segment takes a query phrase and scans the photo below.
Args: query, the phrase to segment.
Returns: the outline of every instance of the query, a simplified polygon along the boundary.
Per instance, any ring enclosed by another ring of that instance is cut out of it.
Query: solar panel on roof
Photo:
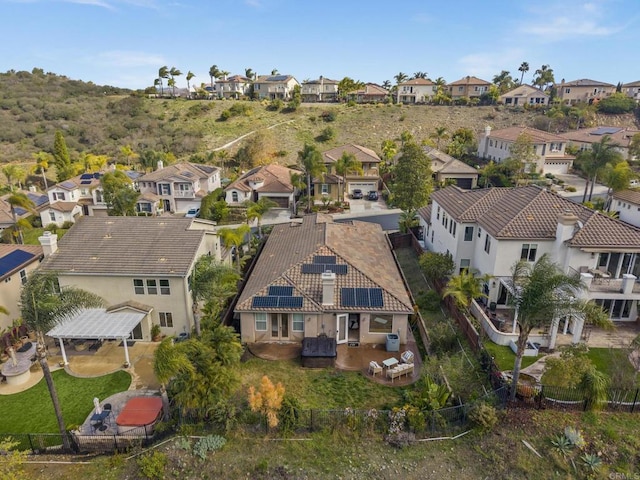
[[[293,291],[293,287],[291,286],[269,286],[268,293],[268,295],[283,296],[292,296]]]
[[[252,308],[270,308],[278,306],[278,296],[255,296],[252,301]]]
[[[279,296],[278,299],[278,307],[283,308],[301,308],[303,303],[303,297],[298,296],[294,297],[292,296]]]
[[[81,185],[85,185],[90,184],[93,182],[90,180],[82,180],[80,183]]]
[[[317,255],[313,257],[313,263],[324,264],[336,264],[336,256],[329,256]]]
[[[346,307],[356,307],[355,296],[355,289],[351,288],[341,288],[341,306]]]
[[[327,271],[335,273],[338,275],[347,275],[347,265],[341,264],[326,264],[315,263],[311,264],[302,264],[302,274],[321,274]]]
[[[0,259],[0,276],[6,274],[10,272],[27,261],[36,256],[31,253],[19,249],[11,252]]]
[[[599,127],[594,132],[593,130],[592,135],[607,135],[614,134],[622,130],[621,128],[615,127]]]
[[[369,293],[369,289],[365,288],[356,288],[355,290],[356,306],[361,307],[370,307]]]
[[[85,180],[94,178],[94,174],[92,173],[88,173],[90,174],[84,173],[86,174],[82,174],[80,177],[81,180]]]
[[[303,274],[319,274],[323,272],[324,270],[324,265],[320,264],[303,264],[302,266],[302,270],[301,270]]]
[[[70,181],[66,181],[59,184],[63,187],[68,188],[74,188],[76,184]]]
[[[380,308],[384,306],[382,290],[381,288],[371,288],[370,290],[369,288],[370,302],[370,306],[376,308]]]
[[[289,77],[286,75],[278,75],[274,76],[269,77],[269,81],[283,81],[287,79]]]
[[[346,275],[347,273],[347,265],[341,264],[339,265],[325,265],[325,267],[329,270],[338,275]]]

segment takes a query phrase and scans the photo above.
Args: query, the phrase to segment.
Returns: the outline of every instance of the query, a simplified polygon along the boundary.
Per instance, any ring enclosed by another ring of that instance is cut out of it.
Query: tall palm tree
[[[272,68],[271,75],[274,76],[279,74],[279,72],[277,68],[274,68],[273,70]]]
[[[172,67],[169,72],[170,78],[171,76],[172,86],[172,93],[175,98],[175,90],[176,82],[175,77],[181,76],[182,72],[178,69],[174,67]]]
[[[8,164],[2,168],[2,172],[6,178],[9,186],[12,191],[16,183],[20,186],[22,182],[26,179],[26,172],[23,168],[18,165],[12,164]]]
[[[278,204],[270,199],[265,197],[261,197],[257,202],[249,202],[247,205],[247,221],[249,222],[255,219],[257,222],[258,234],[259,238],[262,238],[261,221],[263,217],[267,212],[273,208],[278,206]]]
[[[158,78],[161,89],[161,98],[164,94],[163,89],[163,79],[165,79],[169,78],[169,70],[167,66],[164,66],[159,69],[158,76]]]
[[[250,68],[246,68],[245,71],[245,77],[251,79],[253,79],[255,74],[253,70]]]
[[[304,190],[306,185],[304,174],[291,171],[290,174],[290,180],[291,184],[294,189],[294,199],[297,199],[297,197],[298,193]],[[297,200],[293,204],[293,214],[297,216]]]
[[[385,80],[382,84],[382,87],[387,90],[390,90],[392,87],[392,85],[390,81],[389,80]]]
[[[535,76],[533,84],[538,86],[542,91],[546,85],[554,83],[555,79],[554,78],[553,68],[552,70],[549,65],[543,65],[535,71],[536,78]]]
[[[408,77],[405,73],[401,72],[398,73],[398,74],[394,76],[394,78],[396,81],[396,85],[398,85],[405,81]]]
[[[241,271],[241,247],[245,242],[245,237],[249,234],[251,230],[249,226],[244,224],[234,229],[226,227],[219,230],[218,233],[225,247],[228,249],[235,247],[236,251],[236,258],[238,271]]]
[[[22,229],[19,223],[17,216],[16,208],[20,208],[31,212],[35,211],[35,204],[25,193],[19,192],[15,192],[9,196],[6,200],[10,207],[15,230],[16,231],[19,244],[24,244],[24,239]]]
[[[298,160],[303,171],[306,177],[306,183],[308,202],[308,207],[307,211],[311,212],[313,204],[313,200],[311,192],[311,182],[313,178],[323,174],[326,170],[321,153],[315,145],[306,143],[302,150],[298,152]]]
[[[592,197],[593,191],[598,175],[602,173],[607,164],[614,166],[621,162],[623,158],[618,150],[619,145],[613,141],[609,135],[604,135],[599,142],[591,144],[591,148],[582,152],[579,156],[582,166],[581,168],[587,173],[587,185],[585,185],[585,191],[583,195],[583,203],[587,198],[587,189],[591,183],[588,198],[589,202]]]
[[[217,65],[212,65],[209,70],[210,82],[211,87],[212,91],[211,93],[213,94],[215,79],[217,79],[218,78],[220,74],[220,70],[218,69]]]
[[[521,73],[521,75],[520,84],[522,85],[524,74],[529,71],[530,68],[528,63],[523,61],[518,69]]]
[[[430,138],[435,139],[436,139],[436,147],[439,151],[440,147],[440,144],[441,140],[445,140],[449,138],[449,135],[446,128],[441,126],[440,127],[436,127],[434,131],[430,136]]]
[[[428,78],[428,74],[427,72],[419,71],[415,73],[414,72],[413,77],[414,79],[418,79],[418,78],[422,79],[426,79]]]
[[[186,78],[188,89],[188,95],[189,99],[191,97],[190,82],[195,76],[196,75],[192,73],[194,72],[188,71]]]
[[[59,430],[65,446],[69,449],[70,443],[56,389],[47,360],[47,353],[44,336],[48,331],[69,317],[76,314],[85,308],[96,308],[103,305],[103,300],[97,295],[75,287],[66,286],[60,287],[55,273],[38,271],[31,274],[23,288],[21,294],[20,304],[22,320],[25,325],[36,332],[37,343],[36,354],[44,375],[54,408]]]
[[[343,152],[342,156],[335,162],[335,170],[338,177],[339,184],[338,187],[338,195],[340,202],[344,201],[344,191],[341,192],[340,186],[343,185],[342,179],[349,173],[357,173],[362,174],[363,170],[362,163],[357,160],[354,154]]]
[[[46,152],[42,151],[33,155],[36,161],[36,169],[33,173],[41,173],[42,175],[44,186],[45,191],[48,190],[48,183],[46,175],[46,171],[47,171],[49,167],[49,163],[52,159],[51,155]]]
[[[175,97],[175,88],[176,82],[174,78],[170,78],[167,82],[167,84],[172,90],[172,97],[176,98]]]

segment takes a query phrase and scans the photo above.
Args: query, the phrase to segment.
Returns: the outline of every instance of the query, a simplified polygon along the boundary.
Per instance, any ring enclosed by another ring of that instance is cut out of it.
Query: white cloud
[[[71,3],[84,5],[95,6],[113,10],[115,9],[114,6],[106,2],[99,0],[62,0],[66,3]]]
[[[146,67],[153,66],[158,68],[168,62],[161,55],[148,53],[137,51],[109,51],[100,53],[90,59],[91,62],[104,66],[111,67],[124,67],[128,68],[137,67]]]

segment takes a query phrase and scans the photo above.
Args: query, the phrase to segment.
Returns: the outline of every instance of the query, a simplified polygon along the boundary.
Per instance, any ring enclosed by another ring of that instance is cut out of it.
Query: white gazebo
[[[129,367],[130,363],[127,341],[138,324],[143,320],[147,313],[134,311],[120,311],[110,312],[101,308],[84,309],[60,323],[48,332],[48,336],[58,339],[64,364],[68,365],[64,344],[64,339],[122,339],[125,355],[125,365]]]

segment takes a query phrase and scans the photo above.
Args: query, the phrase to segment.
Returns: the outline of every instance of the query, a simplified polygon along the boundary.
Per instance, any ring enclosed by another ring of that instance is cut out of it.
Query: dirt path
[[[237,143],[243,139],[257,132],[256,131],[252,131],[242,135],[220,147],[212,149],[212,151],[219,151],[230,147]],[[293,119],[275,124],[266,128],[268,130],[272,129],[281,125],[293,122],[296,119]]]

